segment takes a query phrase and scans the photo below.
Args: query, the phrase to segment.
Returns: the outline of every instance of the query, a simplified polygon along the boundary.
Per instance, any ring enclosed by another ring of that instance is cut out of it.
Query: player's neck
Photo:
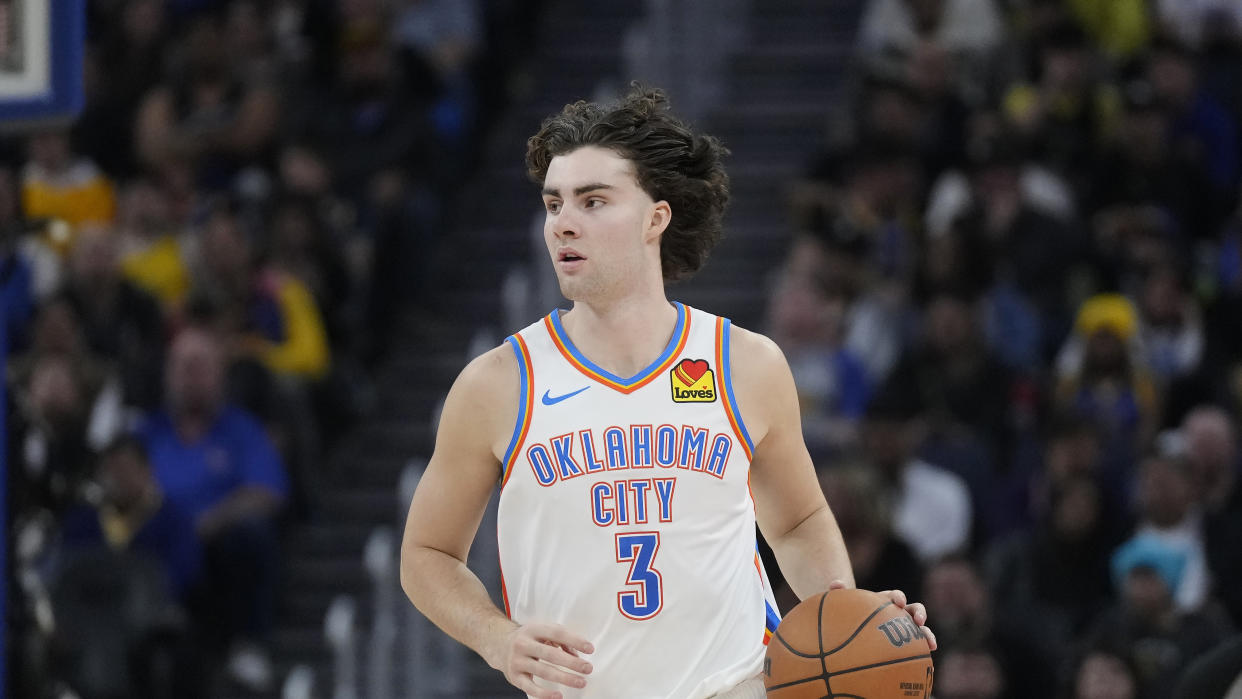
[[[665,349],[675,328],[678,310],[661,294],[628,297],[606,305],[578,301],[562,318],[563,326],[575,346],[597,365],[619,376],[633,376],[651,364]]]

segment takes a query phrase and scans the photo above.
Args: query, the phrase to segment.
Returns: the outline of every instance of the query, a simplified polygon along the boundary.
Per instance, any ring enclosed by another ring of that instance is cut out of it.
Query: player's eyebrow
[[[596,182],[585,184],[575,188],[573,192],[575,196],[580,196],[586,193],[599,190],[613,189],[613,186],[608,184]],[[560,197],[560,190],[556,188],[546,187],[541,191],[544,196]]]

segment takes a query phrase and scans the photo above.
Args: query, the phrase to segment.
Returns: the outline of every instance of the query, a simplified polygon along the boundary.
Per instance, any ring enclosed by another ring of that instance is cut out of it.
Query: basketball
[[[835,589],[802,601],[782,620],[768,645],[764,665],[764,674],[767,696],[772,699],[832,699],[838,697],[857,699],[926,699],[931,693],[933,669],[929,646],[923,634],[906,612],[878,593],[855,589]]]

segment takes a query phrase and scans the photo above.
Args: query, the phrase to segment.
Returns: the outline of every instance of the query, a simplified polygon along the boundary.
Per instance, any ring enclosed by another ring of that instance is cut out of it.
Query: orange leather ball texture
[[[906,612],[878,593],[855,589],[835,589],[804,600],[783,619],[769,643],[764,664],[764,677],[769,699],[925,699],[931,696],[933,665],[927,640]]]

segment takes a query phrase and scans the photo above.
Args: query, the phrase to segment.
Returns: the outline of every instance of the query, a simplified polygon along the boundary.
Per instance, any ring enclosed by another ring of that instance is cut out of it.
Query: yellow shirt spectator
[[[190,274],[184,260],[179,242],[174,235],[164,235],[153,241],[146,247],[126,255],[121,263],[124,276],[133,283],[157,298],[166,311],[180,307],[191,285]]]
[[[1146,0],[1068,0],[1067,4],[1077,20],[1098,45],[1114,59],[1125,59],[1133,56],[1143,49],[1150,40],[1151,24]]]
[[[24,169],[22,177],[22,202],[25,215],[29,218],[51,218],[63,220],[75,229],[85,223],[112,223],[116,213],[116,199],[113,183],[89,160],[77,160],[62,172],[52,172],[32,161]]]
[[[284,340],[278,343],[259,339],[254,345],[258,358],[272,371],[279,374],[294,375],[308,379],[319,379],[326,375],[330,367],[331,356],[325,328],[315,300],[307,287],[293,276],[277,272],[272,275],[271,282],[275,284],[276,296],[284,328]]]

